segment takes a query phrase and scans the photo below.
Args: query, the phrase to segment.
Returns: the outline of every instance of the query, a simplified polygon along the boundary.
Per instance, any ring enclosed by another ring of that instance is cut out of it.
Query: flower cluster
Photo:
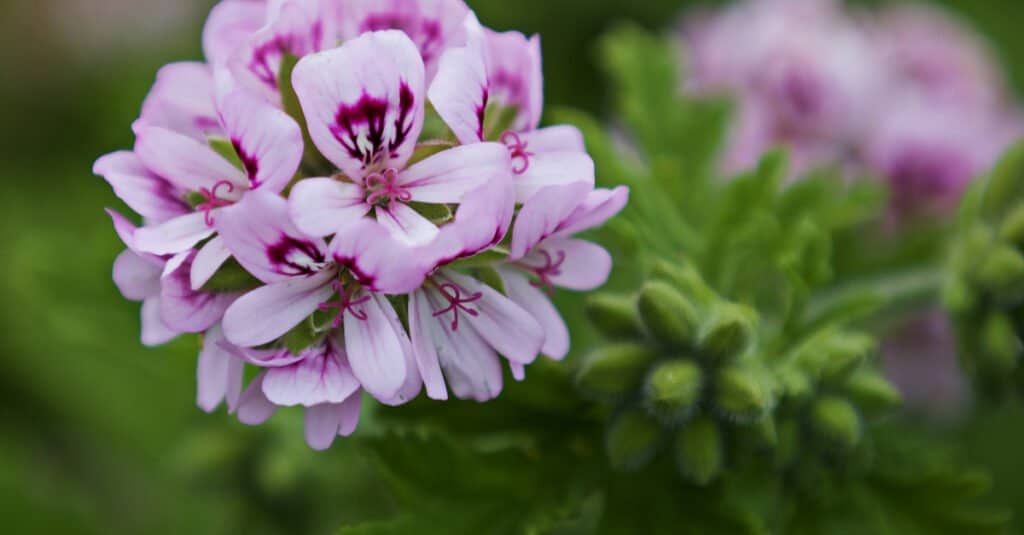
[[[722,164],[731,172],[751,167],[765,150],[780,144],[791,149],[797,174],[819,166],[842,166],[858,174],[868,173],[883,177],[891,185],[893,216],[898,218],[936,211],[947,213],[955,206],[968,182],[989,167],[1015,137],[1024,133],[1024,117],[1010,104],[998,69],[982,42],[946,15],[921,6],[894,7],[874,15],[847,12],[839,0],[750,0],[718,13],[703,13],[686,20],[683,32],[688,67],[685,88],[692,94],[733,93],[737,98],[737,116]]]
[[[430,398],[493,399],[503,389],[503,357],[517,380],[540,354],[559,360],[569,351],[569,331],[547,295],[556,288],[587,291],[605,283],[612,261],[605,249],[573,236],[601,224],[624,207],[629,191],[594,189],[594,168],[579,131],[569,126],[539,127],[543,102],[539,38],[486,30],[461,0],[223,0],[211,12],[202,36],[206,63],[176,63],[162,69],[135,125],[135,149],[101,157],[94,169],[144,221],[139,227],[112,211],[115,227],[128,249],[114,263],[114,280],[126,298],[142,301],[142,341],[158,345],[187,332],[204,337],[198,367],[198,404],[212,412],[223,400],[244,424],[262,424],[280,407],[304,406],[307,442],[315,449],[328,448],[336,436],[351,434],[357,424],[363,391],[386,405],[404,404],[424,390]],[[261,369],[243,388],[245,366]]]

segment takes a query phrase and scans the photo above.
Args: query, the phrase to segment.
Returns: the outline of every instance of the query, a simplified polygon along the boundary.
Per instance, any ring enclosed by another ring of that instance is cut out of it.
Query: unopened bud
[[[855,409],[847,400],[836,397],[825,397],[816,401],[812,407],[810,415],[811,424],[816,433],[823,439],[845,451],[853,450],[860,442],[862,434],[860,417]]]
[[[611,464],[615,469],[627,471],[637,470],[647,464],[653,457],[657,449],[661,428],[658,422],[642,410],[632,409],[620,413],[613,418],[609,425],[606,435],[606,448]]]
[[[718,425],[713,419],[706,417],[700,417],[688,423],[678,430],[675,438],[674,449],[677,465],[682,475],[692,482],[698,485],[706,485],[714,481],[722,473],[724,462],[723,440]]]
[[[1006,217],[1001,224],[999,231],[999,238],[1003,241],[1017,246],[1024,245],[1024,204],[1016,206]]]
[[[982,287],[994,296],[998,300],[1016,300],[1024,291],[1024,255],[1011,246],[1002,245],[993,249],[982,259],[976,277]]]
[[[1021,355],[1021,342],[1014,329],[1012,321],[1006,314],[993,313],[986,318],[982,327],[981,337],[984,374],[994,377],[1008,375],[1016,369]]]
[[[862,371],[851,376],[845,384],[844,391],[849,398],[864,412],[875,414],[882,413],[898,408],[902,403],[902,396],[898,389],[882,375],[874,371]]]
[[[693,266],[689,265],[679,265],[660,260],[655,266],[652,275],[656,279],[667,282],[680,291],[699,306],[704,307],[710,306],[718,300],[716,293],[712,290]]]
[[[660,364],[651,372],[647,380],[645,391],[645,404],[649,411],[664,422],[672,423],[681,421],[691,414],[700,398],[703,384],[703,372],[695,361],[687,359],[677,359]]]
[[[651,335],[660,342],[672,347],[683,348],[691,346],[696,340],[698,320],[698,312],[692,303],[677,290],[667,283],[659,281],[654,281],[646,284],[640,293],[638,303],[639,313]]]
[[[631,296],[623,296],[604,293],[599,293],[588,298],[585,305],[585,311],[589,319],[606,338],[611,339],[636,340],[643,337],[643,329],[638,319],[638,312],[635,298]]]
[[[844,333],[831,338],[821,349],[824,358],[820,372],[823,380],[830,382],[839,382],[844,380],[867,360],[868,356],[875,350],[875,341],[871,336],[860,334],[850,334]]]
[[[603,397],[618,397],[637,389],[642,385],[646,372],[656,357],[652,348],[642,344],[623,343],[610,345],[598,349],[590,354],[583,362],[576,375],[576,383],[585,393]]]
[[[730,366],[720,370],[716,376],[714,388],[714,405],[725,416],[739,422],[753,422],[759,420],[770,406],[770,394],[758,378],[747,370],[737,366]]]
[[[700,347],[703,352],[714,359],[728,360],[739,356],[750,346],[755,334],[757,320],[756,313],[747,307],[728,303],[720,303],[713,307],[710,316],[701,331]]]

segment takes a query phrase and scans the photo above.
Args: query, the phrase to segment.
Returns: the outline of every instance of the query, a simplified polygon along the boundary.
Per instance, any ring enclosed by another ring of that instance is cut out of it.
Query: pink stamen
[[[453,331],[457,331],[459,324],[459,312],[464,312],[476,318],[479,314],[477,310],[469,308],[465,305],[482,299],[483,294],[478,292],[466,297],[462,296],[462,289],[454,284],[446,283],[439,286],[439,292],[450,302],[448,307],[433,314],[433,317],[439,317],[449,312],[453,312],[454,318],[451,324]]]
[[[349,312],[352,316],[361,321],[367,321],[368,317],[365,310],[357,310],[353,307],[366,303],[372,298],[368,295],[358,299],[352,300],[355,290],[350,291],[345,289],[341,281],[336,280],[332,282],[332,288],[339,294],[339,300],[334,302],[330,301],[322,303],[318,306],[318,310],[325,311],[333,309],[339,309],[332,322],[332,328],[338,329],[343,324],[345,312]]]
[[[398,172],[395,168],[390,168],[381,173],[374,173],[365,178],[365,187],[372,192],[367,198],[367,204],[376,204],[382,201],[384,205],[389,204],[393,199],[405,203],[412,201],[412,195],[410,191],[398,184]]]
[[[510,131],[506,131],[501,137],[501,141],[509,148],[512,159],[520,162],[513,167],[513,172],[518,175],[525,173],[528,169],[530,165],[530,157],[534,156],[534,153],[527,151],[528,145],[517,133]]]
[[[212,212],[215,208],[230,206],[234,202],[218,198],[218,191],[223,187],[227,187],[227,193],[232,193],[234,190],[234,186],[230,181],[223,180],[216,183],[212,189],[200,188],[199,193],[206,201],[196,207],[197,211],[203,212],[205,224],[209,227],[213,227],[214,223]]]
[[[545,260],[545,264],[539,267],[525,266],[537,276],[538,280],[530,283],[537,288],[543,288],[550,294],[554,293],[554,285],[551,278],[562,274],[561,268],[566,260],[566,253],[563,251],[557,251],[557,260],[553,258],[548,251],[542,249],[541,253]]]

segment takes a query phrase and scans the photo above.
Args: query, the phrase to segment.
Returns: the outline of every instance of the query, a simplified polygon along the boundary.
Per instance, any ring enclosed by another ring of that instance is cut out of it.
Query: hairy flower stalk
[[[134,127],[136,148],[102,157],[94,168],[144,221],[140,228],[113,212],[115,226],[128,249],[115,264],[114,280],[126,298],[143,301],[143,342],[153,346],[185,333],[203,334],[198,373],[198,405],[210,412],[222,402],[246,424],[261,424],[282,407],[304,407],[307,443],[318,450],[355,431],[364,391],[386,405],[401,405],[417,397],[424,387],[430,398],[492,399],[501,393],[505,362],[518,381],[540,354],[559,360],[569,352],[569,330],[548,297],[557,288],[584,291],[603,285],[611,269],[611,256],[599,246],[573,237],[606,221],[626,206],[627,189],[595,190],[593,164],[575,127],[539,128],[543,102],[539,39],[485,29],[462,1],[278,0],[244,2],[223,0],[211,12],[202,37],[207,62],[173,64],[162,69]],[[244,387],[246,366],[262,370]],[[423,129],[428,119],[447,128]]]

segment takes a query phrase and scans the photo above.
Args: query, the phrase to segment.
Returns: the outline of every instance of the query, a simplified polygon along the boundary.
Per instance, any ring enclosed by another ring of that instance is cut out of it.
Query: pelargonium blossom
[[[318,450],[355,431],[365,394],[386,405],[402,405],[425,391],[430,398],[490,400],[502,392],[504,358],[517,381],[540,354],[559,359],[569,351],[569,332],[548,295],[557,287],[583,291],[601,286],[609,274],[612,259],[600,246],[574,238],[573,234],[598,226],[623,208],[628,190],[595,190],[593,165],[577,129],[566,126],[541,128],[542,82],[539,39],[484,29],[462,0],[223,0],[212,11],[202,35],[206,62],[175,63],[162,68],[135,124],[136,147],[98,159],[94,169],[142,219],[141,227],[112,212],[116,229],[128,248],[116,261],[114,279],[126,298],[143,302],[143,342],[155,346],[184,333],[200,333],[203,343],[197,366],[197,404],[209,412],[222,403],[245,424],[261,424],[283,407],[303,407],[307,443]],[[246,367],[261,370],[246,386]]]

